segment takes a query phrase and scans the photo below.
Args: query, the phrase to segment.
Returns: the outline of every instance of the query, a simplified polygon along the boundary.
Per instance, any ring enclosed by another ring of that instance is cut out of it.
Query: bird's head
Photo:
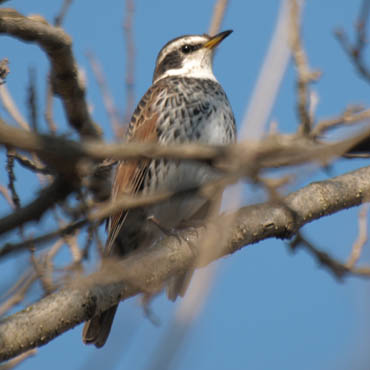
[[[216,47],[228,36],[233,32],[229,30],[220,33],[214,36],[204,35],[187,35],[179,37],[170,41],[163,47],[159,53],[156,61],[156,65],[153,77],[153,83],[163,78],[170,76],[177,76],[199,78],[215,79],[212,68],[213,55]]]

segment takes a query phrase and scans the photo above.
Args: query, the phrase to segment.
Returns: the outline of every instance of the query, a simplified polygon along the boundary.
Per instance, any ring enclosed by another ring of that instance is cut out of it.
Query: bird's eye
[[[181,49],[182,53],[186,54],[190,53],[193,49],[191,45],[185,44],[187,45],[181,46],[183,47]]]

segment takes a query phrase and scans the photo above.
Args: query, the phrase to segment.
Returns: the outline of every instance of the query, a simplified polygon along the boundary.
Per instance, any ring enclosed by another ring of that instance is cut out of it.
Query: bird
[[[196,143],[220,145],[227,145],[236,141],[236,126],[233,112],[225,92],[213,73],[213,59],[216,48],[232,31],[228,30],[212,36],[206,35],[187,35],[175,38],[164,45],[157,56],[152,84],[138,104],[129,123],[126,140],[130,142],[141,142],[166,144],[187,143]],[[139,248],[148,247],[163,236],[163,230],[172,230],[181,229],[182,225],[190,225],[194,222],[205,220],[210,211],[211,205],[217,203],[218,210],[222,194],[211,200],[199,194],[185,191],[200,186],[221,176],[220,172],[208,164],[190,160],[152,159],[120,161],[116,168],[112,188],[111,198],[113,202],[123,194],[148,195],[160,192],[179,192],[179,196],[157,204],[129,210],[123,210],[109,217],[107,225],[108,235],[103,256],[120,258]],[[118,304],[87,321],[83,330],[83,343],[94,344],[98,349],[104,345],[108,337]],[[188,285],[193,271],[189,271],[171,278],[167,285],[167,297],[173,301],[179,296],[183,296]]]

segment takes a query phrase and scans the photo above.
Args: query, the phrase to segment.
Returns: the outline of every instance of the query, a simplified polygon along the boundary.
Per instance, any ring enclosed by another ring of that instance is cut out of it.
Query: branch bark
[[[0,34],[6,34],[17,38],[26,42],[33,42],[37,44],[44,50],[48,57],[51,64],[51,81],[54,93],[59,96],[62,100],[67,117],[70,125],[77,130],[82,137],[99,138],[101,134],[99,129],[90,116],[85,98],[85,88],[81,80],[78,75],[78,67],[72,53],[72,39],[59,27],[55,27],[47,23],[45,19],[40,16],[36,16],[26,17],[12,9],[0,9]]]
[[[123,260],[117,261],[108,261],[101,270],[87,277],[83,277],[69,286],[43,299],[22,311],[2,320],[0,324],[0,360],[7,360],[29,349],[45,344],[57,336],[82,322],[107,309],[119,301],[140,293],[157,291],[168,278],[189,268],[194,261],[194,250],[201,253],[202,245],[198,245],[207,231],[201,228],[196,231],[185,231],[180,239],[169,237],[161,241],[154,247],[137,251]],[[208,260],[201,263],[205,265],[219,258],[235,252],[245,246],[272,237],[284,239],[291,236],[307,223],[368,201],[370,196],[370,167],[366,167],[326,181],[313,183],[287,196],[277,203],[266,203],[242,208],[235,214],[223,214],[208,227],[214,227],[215,232],[222,233],[223,225],[228,224],[229,218],[233,219],[231,230],[225,243],[213,246],[212,254],[207,252]],[[357,273],[357,269],[347,271]],[[220,234],[220,242],[224,237]]]

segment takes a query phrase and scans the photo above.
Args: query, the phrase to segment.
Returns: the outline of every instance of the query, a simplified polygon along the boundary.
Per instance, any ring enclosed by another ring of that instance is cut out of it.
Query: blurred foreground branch
[[[246,141],[230,146],[210,146],[195,144],[188,144],[168,146],[138,143],[110,144],[94,141],[87,141],[80,143],[48,135],[40,135],[8,125],[0,119],[0,143],[7,147],[16,148],[35,153],[57,174],[57,178],[52,185],[41,193],[33,202],[11,214],[0,219],[0,234],[5,233],[20,226],[29,221],[37,220],[51,207],[57,202],[66,198],[71,192],[76,191],[82,187],[86,178],[94,172],[96,162],[102,161],[106,158],[119,159],[161,158],[180,159],[189,159],[203,161],[223,171],[225,175],[222,184],[216,185],[223,187],[245,177],[253,182],[259,182],[260,172],[265,169],[292,166],[305,163],[317,163],[321,165],[326,165],[339,156],[344,154],[364,139],[370,136],[370,128],[350,138],[331,143],[316,142],[301,136],[291,135],[272,135],[258,142]],[[109,212],[100,212],[103,216],[90,218],[90,221],[99,221],[122,208],[131,208],[143,205],[142,200],[135,198],[133,203],[131,199],[125,199],[123,204],[117,201],[114,209]],[[173,194],[163,194],[153,198],[151,203],[166,199]],[[111,207],[102,203],[101,207]],[[190,192],[198,189],[189,189]],[[144,204],[149,200],[145,199]]]

